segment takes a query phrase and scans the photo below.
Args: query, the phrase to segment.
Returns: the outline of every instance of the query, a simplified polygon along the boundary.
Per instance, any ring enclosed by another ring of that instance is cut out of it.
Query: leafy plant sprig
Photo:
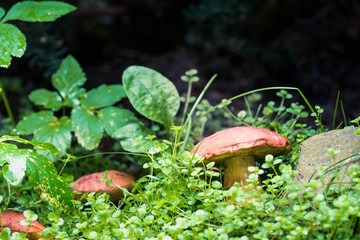
[[[47,109],[39,112],[34,112],[22,119],[18,124],[15,130],[17,134],[33,134],[33,140],[39,142],[46,142],[54,144],[59,149],[65,152],[70,145],[72,137],[72,131],[74,131],[76,137],[81,146],[88,150],[96,149],[103,135],[104,131],[111,136],[119,129],[130,123],[135,123],[140,124],[137,119],[131,111],[122,108],[111,106],[127,96],[121,84],[106,85],[102,85],[97,88],[87,91],[82,86],[86,81],[86,77],[79,64],[70,54],[63,61],[59,69],[52,77],[51,81],[57,92],[44,89],[38,89],[33,91],[29,96],[30,100],[36,104],[42,106]],[[65,115],[68,108],[72,110],[70,116]],[[56,117],[58,111],[63,114],[60,118]]]
[[[24,55],[26,48],[26,39],[22,32],[14,25],[6,22],[17,20],[31,22],[48,22],[53,21],[62,16],[76,9],[75,7],[67,3],[56,1],[46,1],[42,2],[32,1],[25,1],[14,4],[6,14],[4,8],[0,8],[0,67],[8,68],[13,57],[21,57]]]
[[[72,196],[70,190],[62,177],[58,175],[57,171],[51,160],[41,153],[45,153],[47,152],[54,156],[59,156],[63,154],[56,148],[52,145],[47,143],[39,143],[26,140],[16,136],[11,136],[5,135],[0,138],[0,165],[5,179],[12,185],[19,185],[25,176],[27,176],[35,188],[39,188],[42,197],[55,206],[57,206],[65,210],[73,210]],[[19,144],[24,146],[22,147],[18,147]]]

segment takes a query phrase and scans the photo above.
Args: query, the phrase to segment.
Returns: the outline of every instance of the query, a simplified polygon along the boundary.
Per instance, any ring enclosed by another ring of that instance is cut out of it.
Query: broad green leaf
[[[71,136],[72,126],[71,119],[65,116],[59,119],[55,117],[51,111],[40,111],[42,112],[34,113],[22,119],[18,124],[15,130],[19,134],[34,134],[33,140],[37,142],[41,142],[53,144],[56,148],[62,152],[65,152],[71,141]],[[44,146],[38,146],[41,152]],[[54,154],[58,156],[59,152],[56,152]]]
[[[42,193],[41,196],[47,200],[50,204],[58,206],[65,210],[70,210],[74,208],[73,202],[71,200],[73,199],[71,191],[66,183],[62,177],[58,175],[57,171],[51,160],[44,156],[33,151],[30,151],[27,157],[26,175],[27,175],[34,186],[40,188]]]
[[[42,22],[53,21],[62,16],[76,9],[75,7],[67,3],[62,2],[58,1],[44,1],[40,2],[34,1],[24,1],[14,4],[10,9],[3,20],[5,21],[14,20],[19,20],[33,22]]]
[[[37,105],[41,105],[45,107],[46,108],[57,111],[58,110],[62,107],[62,99],[57,92],[47,91],[49,90],[43,89],[38,89],[36,90],[31,92],[30,96],[29,94],[29,99]]]
[[[146,137],[150,135],[153,135],[153,132],[140,123],[130,123],[119,129],[113,134],[113,137],[119,139],[122,146],[124,150],[131,152],[144,152],[141,146],[141,145],[146,147],[146,148],[150,147],[150,140]],[[141,139],[140,144],[138,141],[139,136]]]
[[[4,176],[13,184],[19,184],[25,173],[29,178],[35,188],[40,188],[43,197],[51,203],[60,207],[65,210],[69,209],[70,210],[75,208],[71,200],[73,199],[71,191],[64,180],[58,174],[55,167],[50,159],[41,154],[38,153],[34,150],[39,149],[55,153],[54,147],[51,144],[37,143],[20,138],[16,136],[11,136],[5,135],[0,138],[0,165],[7,163],[9,164],[4,166]],[[20,149],[15,145],[10,143],[6,143],[6,141],[12,141],[32,145],[36,148],[32,149],[28,148],[24,149]],[[26,162],[26,166],[24,166],[24,162]]]
[[[10,184],[14,185],[18,185],[22,180],[25,175],[26,165],[26,158],[24,154],[20,154],[19,156],[9,156],[7,160],[8,160],[8,165],[5,165],[3,168],[4,177],[8,180]]]
[[[91,110],[80,107],[74,107],[71,113],[71,117],[75,134],[79,143],[87,150],[91,150],[97,147],[102,137],[103,129],[102,125],[100,121]]]
[[[27,135],[32,134],[39,129],[53,121],[56,121],[56,118],[51,111],[41,111],[39,112],[30,114],[30,115],[25,117],[20,121],[16,127],[15,131],[19,134],[23,134]]]
[[[58,149],[53,145],[49,143],[39,142],[41,143],[31,141],[21,138],[17,136],[4,135],[0,137],[0,143],[2,143],[8,141],[12,141],[33,146],[35,150],[46,151],[54,155],[58,155],[60,153]],[[13,146],[15,147],[14,144]],[[1,165],[1,161],[0,163]]]
[[[18,185],[24,177],[26,168],[26,159],[24,156],[25,150],[21,149],[17,149],[15,145],[8,143],[0,143],[0,166],[4,165],[5,163],[9,163],[3,167],[3,169],[4,177],[8,180],[10,184],[14,185]]]
[[[103,84],[97,88],[93,89],[86,93],[85,98],[80,101],[81,103],[82,104],[88,108],[100,108],[110,106],[121,100],[122,98],[126,97],[126,95],[122,85],[120,84],[109,85],[105,85]]]
[[[1,19],[4,15],[5,14],[5,10],[2,8],[0,8],[0,21]]]
[[[5,68],[9,67],[9,66],[11,62],[12,56],[17,57],[22,57],[25,52],[26,48],[26,41],[25,37],[21,31],[15,26],[11,24],[9,24],[3,23],[5,24],[0,24],[0,67],[5,67]]]
[[[138,66],[131,66],[125,70],[123,74],[123,86],[128,97],[134,108],[141,114],[149,119],[163,124],[166,128],[170,128],[170,123],[172,119],[176,114],[180,105],[180,100],[178,92],[172,82],[159,73],[149,68]]]
[[[12,152],[12,151],[16,150],[16,146],[12,144],[6,143],[0,143],[0,166],[2,166],[6,163],[8,163],[8,159],[5,157],[8,155],[13,155]]]
[[[60,120],[56,119],[52,120],[35,131],[33,140],[37,142],[41,142],[50,143],[54,145],[55,147],[61,151],[66,152],[66,150],[69,146],[71,142],[71,138],[72,124],[71,119],[65,116],[64,116],[59,119]]]
[[[62,61],[59,69],[57,71],[52,77],[51,81],[52,81],[53,86],[57,89],[64,100],[66,106],[78,105],[78,100],[77,98],[79,94],[84,93],[84,89],[79,87],[84,84],[86,80],[85,74],[79,64],[73,56],[69,55]]]
[[[104,108],[100,110],[99,109],[98,116],[106,132],[111,136],[120,128],[130,123],[134,123],[139,121],[138,120],[134,115],[134,113],[126,109],[123,109],[115,107],[107,107],[109,108]]]

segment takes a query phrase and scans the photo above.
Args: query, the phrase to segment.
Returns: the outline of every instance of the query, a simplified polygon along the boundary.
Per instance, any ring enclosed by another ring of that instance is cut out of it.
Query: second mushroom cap
[[[234,183],[237,182],[242,186],[248,185],[246,180],[251,173],[247,170],[251,166],[256,167],[255,159],[259,159],[259,157],[262,161],[267,154],[277,154],[287,149],[290,145],[290,141],[277,133],[266,129],[242,126],[222,130],[212,135],[207,137],[196,145],[192,150],[191,153],[196,153],[204,157],[204,163],[215,162],[215,163],[224,162],[226,166],[224,174],[224,187],[232,187]]]
[[[196,145],[191,151],[191,153],[196,153],[204,157],[206,163],[213,161],[216,162],[221,162],[229,156],[239,155],[244,156],[251,155],[256,157],[254,158],[262,158],[269,154],[277,154],[287,149],[290,145],[290,141],[281,135],[275,132],[265,129],[253,127],[242,126],[240,127],[236,127],[230,128],[216,132],[216,133],[205,138]]]
[[[106,193],[110,195],[110,200],[115,201],[120,200],[123,196],[123,191],[118,187],[125,188],[130,191],[132,188],[131,183],[137,180],[135,177],[129,174],[122,172],[114,170],[109,170],[107,174],[107,179],[112,179],[112,183],[108,186],[106,184],[107,180],[100,182],[100,181],[103,176],[105,172],[98,172],[83,176],[75,181],[75,185],[71,189],[71,190],[84,193],[91,192],[101,192]]]

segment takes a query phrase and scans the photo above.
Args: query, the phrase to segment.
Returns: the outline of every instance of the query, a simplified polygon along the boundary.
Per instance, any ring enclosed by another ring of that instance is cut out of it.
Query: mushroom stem
[[[232,187],[235,182],[239,182],[240,186],[245,186],[250,184],[246,181],[251,173],[247,168],[251,166],[255,167],[256,165],[255,161],[254,156],[233,156],[235,157],[230,157],[225,160],[226,170],[225,168],[224,175],[224,186],[228,188]]]

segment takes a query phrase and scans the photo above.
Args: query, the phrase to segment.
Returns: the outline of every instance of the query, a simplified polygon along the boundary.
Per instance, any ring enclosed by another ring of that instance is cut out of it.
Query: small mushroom
[[[271,154],[275,155],[285,150],[290,146],[290,142],[285,138],[279,134],[269,130],[260,128],[241,126],[222,130],[212,135],[207,137],[196,145],[191,151],[191,153],[196,153],[204,157],[204,163],[214,162],[217,163],[224,162],[226,167],[224,174],[224,186],[230,188],[236,181],[242,186],[250,184],[246,182],[246,180],[252,172],[247,171],[250,166],[256,166],[255,159],[263,160],[267,154]]]
[[[105,172],[98,172],[83,176],[75,181],[75,185],[71,189],[71,190],[83,193],[95,192],[99,192],[106,193],[110,195],[110,200],[115,201],[119,200],[123,198],[123,190],[120,188],[125,188],[130,192],[132,188],[132,182],[137,181],[135,177],[129,174],[122,172],[114,170],[108,170],[107,179],[113,179],[109,186],[106,185],[107,180],[100,182],[100,181],[103,176]],[[77,195],[76,198],[80,198],[80,195]]]
[[[2,212],[0,216],[2,224],[4,228],[8,228],[13,232],[27,232],[26,237],[31,240],[44,239],[46,239],[39,234],[45,229],[45,226],[40,223],[38,220],[31,222],[28,232],[27,233],[28,226],[26,225],[22,225],[20,224],[21,220],[25,220],[25,218],[22,212],[20,212],[9,210],[7,210]],[[2,230],[0,225],[0,231]]]

